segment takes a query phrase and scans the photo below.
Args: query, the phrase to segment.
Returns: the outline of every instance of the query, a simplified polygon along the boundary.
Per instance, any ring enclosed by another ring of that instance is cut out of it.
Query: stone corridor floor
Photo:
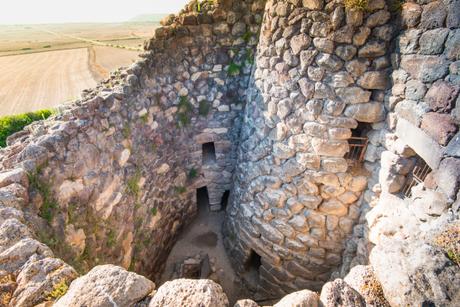
[[[161,284],[172,279],[174,272],[175,265],[182,262],[186,259],[204,253],[208,255],[210,259],[215,259],[215,264],[217,281],[223,288],[229,299],[231,307],[239,298],[248,297],[248,294],[241,288],[241,284],[238,279],[231,265],[223,245],[223,238],[221,230],[225,216],[225,211],[213,212],[209,212],[208,208],[202,208],[193,222],[184,229],[172,250],[167,260],[165,270],[161,278]]]

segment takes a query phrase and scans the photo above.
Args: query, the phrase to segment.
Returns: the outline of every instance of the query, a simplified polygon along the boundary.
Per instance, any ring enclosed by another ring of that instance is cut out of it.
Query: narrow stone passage
[[[213,212],[209,212],[209,201],[206,188],[197,189],[197,194],[198,214],[194,221],[187,227],[183,231],[168,257],[164,271],[161,277],[161,284],[173,279],[181,278],[181,273],[187,275],[188,278],[208,278],[214,280],[220,284],[227,295],[232,306],[239,298],[248,297],[248,293],[243,289],[231,265],[223,245],[223,237],[221,231],[225,216],[225,211]],[[198,266],[198,272],[195,271]]]

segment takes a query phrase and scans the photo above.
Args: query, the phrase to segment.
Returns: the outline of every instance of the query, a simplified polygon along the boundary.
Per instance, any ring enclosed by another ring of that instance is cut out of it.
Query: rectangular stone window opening
[[[228,190],[226,190],[223,195],[222,197],[221,204],[221,210],[224,210],[225,211],[227,207],[229,199],[230,193],[230,191]]]
[[[209,199],[208,190],[206,186],[204,187],[199,188],[196,190],[196,194],[197,204],[198,214],[204,213],[208,211],[209,209]]]
[[[412,194],[412,188],[424,182],[427,177],[432,171],[432,170],[424,160],[420,156],[416,155],[416,162],[414,167],[410,173],[408,174],[407,179],[401,191],[405,199],[406,198],[411,198]]]
[[[206,143],[202,144],[202,158],[203,164],[211,164],[216,162],[216,155],[215,146],[214,142],[208,142],[210,143]]]
[[[257,254],[254,250],[251,250],[250,255],[245,265],[245,268],[248,273],[252,273],[251,276],[252,274],[254,278],[258,278],[259,274],[259,270],[262,263],[261,262],[261,256]]]
[[[352,136],[348,140],[349,146],[349,150],[345,157],[349,162],[353,163],[358,164],[363,162],[368,145],[368,139],[367,134],[372,128],[370,124],[361,122],[358,122],[358,127],[352,130]]]

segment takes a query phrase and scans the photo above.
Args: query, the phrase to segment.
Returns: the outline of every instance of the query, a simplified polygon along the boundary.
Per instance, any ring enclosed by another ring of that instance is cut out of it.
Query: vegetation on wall
[[[178,111],[177,116],[178,122],[178,126],[180,127],[184,127],[190,124],[190,114],[192,111],[193,107],[189,100],[186,96],[182,96],[179,98]]]
[[[42,110],[34,112],[27,113],[16,115],[1,117],[0,120],[0,147],[6,147],[6,141],[7,137],[13,134],[22,130],[26,126],[30,124],[35,121],[43,120],[51,116],[55,112],[52,110],[47,110]]]
[[[435,240],[435,244],[444,250],[450,260],[459,265],[460,265],[460,223],[452,226],[448,229],[441,233]]]
[[[344,4],[347,9],[355,9],[362,10],[364,11],[368,9],[368,0],[344,0]]]

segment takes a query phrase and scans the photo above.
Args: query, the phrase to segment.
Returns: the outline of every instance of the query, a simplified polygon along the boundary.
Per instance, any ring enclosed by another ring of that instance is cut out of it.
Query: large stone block
[[[414,78],[422,81],[423,82],[432,82],[436,80],[440,79],[447,75],[449,63],[445,59],[441,57],[435,56],[411,55],[403,55],[401,58],[401,67],[405,70]]]
[[[421,129],[423,130],[441,145],[447,145],[448,141],[454,136],[457,131],[457,126],[453,122],[451,116],[448,114],[442,114],[431,112],[424,115],[422,119],[421,125]]]
[[[347,106],[344,112],[344,115],[355,119],[360,122],[373,123],[383,121],[385,117],[385,111],[383,105],[380,103],[370,102],[372,103],[367,103],[352,105]]]
[[[457,194],[460,184],[460,159],[452,158],[446,158],[440,163],[439,168],[435,173],[435,179],[438,185],[445,194],[449,197],[453,199]]]
[[[425,99],[428,103],[431,108],[435,111],[439,111],[443,113],[448,112],[454,107],[455,100],[459,93],[460,87],[452,84],[443,80],[439,80],[434,83],[426,94]]]
[[[433,169],[437,169],[443,154],[443,151],[440,145],[429,136],[422,130],[412,124],[403,118],[399,118],[396,129],[396,133],[398,137],[415,151],[419,156],[423,158],[426,163]]]

